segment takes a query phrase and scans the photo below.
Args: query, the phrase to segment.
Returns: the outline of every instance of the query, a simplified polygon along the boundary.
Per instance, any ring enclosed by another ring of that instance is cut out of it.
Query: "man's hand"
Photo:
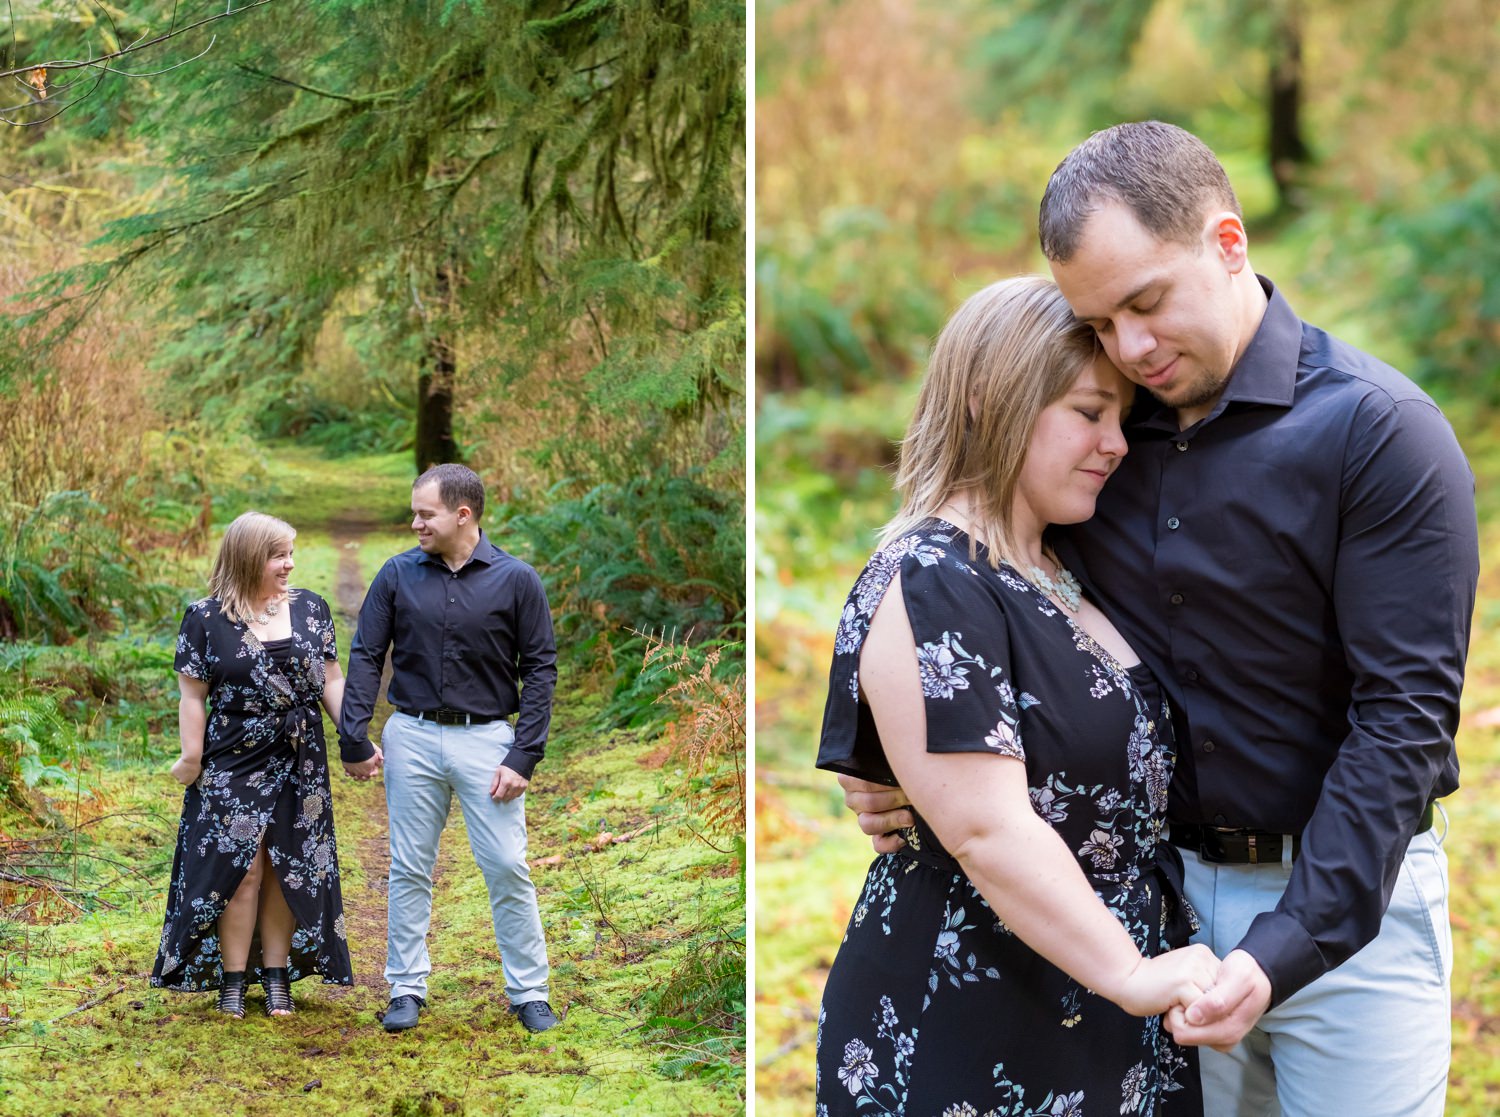
[[[1241,950],[1233,950],[1223,961],[1213,987],[1186,1008],[1176,1007],[1167,1012],[1165,1020],[1168,1029],[1179,1044],[1186,1046],[1209,1046],[1226,1053],[1253,1028],[1269,1006],[1272,991],[1269,979],[1252,956]]]
[[[190,786],[198,779],[202,769],[202,762],[200,758],[179,757],[170,770],[173,778],[185,786]]]
[[[383,765],[383,751],[375,745],[373,755],[364,761],[352,763],[347,761],[343,762],[343,767],[347,775],[355,780],[366,781],[372,778]]]
[[[863,832],[872,837],[872,845],[876,853],[892,853],[903,847],[907,843],[895,831],[914,825],[914,817],[910,809],[910,802],[901,788],[874,783],[840,773],[837,778],[845,793],[845,805],[857,814],[858,824]]]
[[[511,768],[501,765],[497,769],[490,791],[491,798],[499,802],[509,802],[519,797],[527,789],[529,781]]]

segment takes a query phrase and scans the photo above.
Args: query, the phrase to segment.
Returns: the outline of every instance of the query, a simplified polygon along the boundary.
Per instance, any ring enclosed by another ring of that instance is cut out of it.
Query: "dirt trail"
[[[344,909],[346,931],[351,950],[356,989],[375,994],[373,999],[360,995],[359,1001],[383,999],[386,987],[383,975],[389,861],[386,806],[382,787],[378,781],[358,782],[345,777],[337,761],[337,741],[329,741],[330,774],[335,796],[335,817],[341,856],[345,866]],[[341,657],[345,663],[358,612],[369,583],[362,569],[358,553],[360,541],[377,526],[375,522],[346,515],[328,524],[339,557],[334,590],[334,607],[338,618]],[[357,861],[360,871],[355,879],[348,872],[350,860]],[[332,989],[335,998],[347,997],[354,990]],[[388,663],[381,687],[390,676]]]

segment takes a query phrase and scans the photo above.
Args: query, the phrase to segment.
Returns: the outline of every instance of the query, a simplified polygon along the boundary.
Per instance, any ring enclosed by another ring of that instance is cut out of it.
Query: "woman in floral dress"
[[[1134,389],[1106,360],[1050,281],[1032,277],[995,284],[966,301],[938,338],[905,443],[897,482],[904,504],[852,591],[838,627],[818,766],[904,788],[918,817],[901,851],[875,859],[825,987],[818,1033],[818,1114],[1062,1117],[1201,1113],[1196,1061],[1164,1031],[1160,1014],[1211,987],[1219,961],[1203,946],[1186,947],[1192,916],[1180,899],[1181,862],[1162,834],[1174,754],[1168,711],[1155,679],[1043,543],[1047,525],[1083,521],[1126,448],[1119,424]]]
[[[171,774],[187,786],[153,985],[187,991],[219,989],[218,1009],[232,1016],[243,1017],[246,984],[262,984],[267,1015],[291,1014],[290,983],[315,972],[331,985],[353,983],[345,932],[321,707],[337,722],[343,691],[332,618],[326,602],[312,592],[289,589],[295,532],[287,523],[262,513],[246,512],[227,527],[210,579],[210,596],[188,608],[179,633],[175,665],[180,680],[179,730],[182,750]],[[258,965],[251,966],[252,943],[259,937]]]

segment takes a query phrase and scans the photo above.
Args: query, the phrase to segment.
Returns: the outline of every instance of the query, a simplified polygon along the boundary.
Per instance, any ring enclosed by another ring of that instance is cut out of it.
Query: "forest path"
[[[355,983],[353,990],[334,990],[336,999],[347,999],[350,992],[361,991],[351,1008],[366,1009],[371,998],[380,1002],[388,989],[383,977],[384,947],[387,925],[387,890],[389,863],[388,818],[383,786],[379,781],[358,782],[345,777],[337,760],[338,742],[330,739],[328,750],[344,876],[344,904],[345,924],[351,948]],[[354,632],[354,624],[372,576],[364,570],[359,554],[361,546],[378,525],[372,517],[342,512],[327,525],[338,557],[333,604],[340,621],[341,657],[347,665],[348,646]],[[382,677],[382,693],[389,678],[389,663]]]

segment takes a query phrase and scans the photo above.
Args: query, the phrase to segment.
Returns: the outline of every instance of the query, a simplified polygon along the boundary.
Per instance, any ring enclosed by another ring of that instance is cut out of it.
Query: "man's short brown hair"
[[[1198,245],[1206,216],[1215,211],[1231,211],[1242,218],[1242,211],[1222,165],[1203,141],[1181,128],[1157,121],[1120,124],[1096,133],[1072,150],[1052,174],[1040,205],[1039,231],[1042,250],[1049,260],[1065,264],[1077,251],[1087,219],[1102,205],[1114,202],[1127,206],[1144,228],[1163,241]]]
[[[413,489],[432,483],[437,483],[440,498],[447,509],[451,511],[461,506],[468,506],[477,522],[481,517],[484,509],[485,495],[483,482],[474,471],[463,465],[454,463],[444,463],[432,467],[421,474],[413,483]]]

